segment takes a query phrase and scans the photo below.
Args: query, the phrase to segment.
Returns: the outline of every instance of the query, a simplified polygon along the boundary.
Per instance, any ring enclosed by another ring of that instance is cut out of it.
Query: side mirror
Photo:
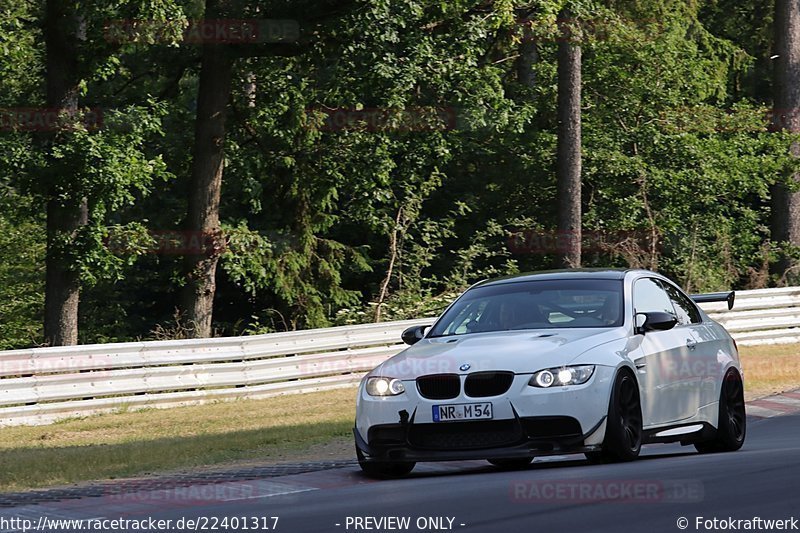
[[[665,312],[648,312],[644,313],[637,313],[635,317],[636,321],[635,328],[635,332],[643,334],[649,331],[663,331],[671,329],[677,324],[677,318],[672,314]]]
[[[409,345],[413,345],[424,337],[425,331],[430,325],[422,325],[420,326],[413,326],[404,330],[401,336],[403,342]]]

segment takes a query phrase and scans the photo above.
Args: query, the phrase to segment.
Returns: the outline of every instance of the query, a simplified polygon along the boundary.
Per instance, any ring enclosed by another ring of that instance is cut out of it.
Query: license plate
[[[441,422],[482,419],[493,419],[492,407],[492,403],[474,403],[470,404],[433,405],[433,422]]]

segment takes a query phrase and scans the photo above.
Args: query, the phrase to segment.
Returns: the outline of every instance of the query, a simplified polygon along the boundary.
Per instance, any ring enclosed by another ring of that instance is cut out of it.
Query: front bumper
[[[528,417],[509,420],[462,422],[439,424],[390,424],[375,426],[369,430],[369,443],[354,429],[356,447],[360,450],[362,461],[444,461],[455,460],[516,458],[593,451],[599,449],[599,445],[584,445],[585,439],[602,425],[605,418],[583,435],[576,420],[568,417]]]
[[[614,368],[598,366],[592,378],[585,385],[544,389],[528,386],[530,375],[516,375],[506,395],[485,398],[465,397],[463,385],[459,396],[446,400],[431,400],[421,396],[413,380],[405,382],[406,392],[396,397],[371,397],[361,388],[358,399],[356,425],[354,429],[355,441],[363,461],[434,461],[528,457],[598,450],[603,438]],[[461,404],[487,401],[493,404],[494,418],[490,420],[435,422],[431,414],[433,405]]]

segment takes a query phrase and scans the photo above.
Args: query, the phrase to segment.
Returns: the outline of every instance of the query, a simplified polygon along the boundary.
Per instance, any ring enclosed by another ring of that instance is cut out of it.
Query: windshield
[[[616,327],[623,324],[622,280],[599,280],[577,279],[518,282],[480,287],[470,290],[448,309],[430,333],[430,337],[446,336],[482,332],[531,329]]]

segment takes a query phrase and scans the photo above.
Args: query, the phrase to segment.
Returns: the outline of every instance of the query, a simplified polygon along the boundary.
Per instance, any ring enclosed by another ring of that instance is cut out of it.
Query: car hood
[[[491,332],[424,339],[389,359],[373,370],[370,374],[403,379],[413,379],[421,375],[443,373],[453,373],[464,374],[487,370],[510,371],[516,373],[531,373],[543,369],[568,364],[590,348],[613,341],[624,335],[622,328],[579,328],[572,329],[561,328],[557,329]]]

